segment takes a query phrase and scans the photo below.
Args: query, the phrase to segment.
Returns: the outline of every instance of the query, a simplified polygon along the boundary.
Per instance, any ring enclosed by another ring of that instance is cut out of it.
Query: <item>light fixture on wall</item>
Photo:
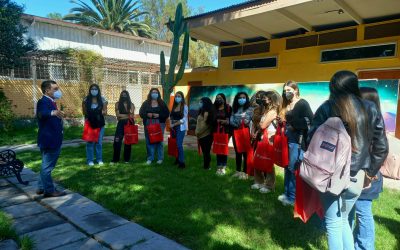
[[[344,14],[344,10],[342,9],[336,9],[334,10],[325,11],[323,14],[334,13],[340,14],[338,15]]]

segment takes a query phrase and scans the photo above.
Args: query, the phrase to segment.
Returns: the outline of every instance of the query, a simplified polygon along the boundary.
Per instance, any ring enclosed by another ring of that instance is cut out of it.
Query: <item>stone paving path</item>
[[[6,179],[0,179],[0,209],[13,219],[16,232],[21,236],[27,235],[35,241],[37,250],[55,249],[59,250],[82,249],[132,249],[141,249],[168,250],[172,249],[183,250],[187,248],[165,237],[112,213],[100,205],[77,193],[72,192],[57,184],[57,189],[66,191],[67,195],[60,197],[43,199],[35,193],[38,175],[30,169],[23,169],[23,179],[30,182],[28,186],[20,185],[14,176]],[[15,244],[11,241],[2,241],[0,245],[0,249],[17,249]]]

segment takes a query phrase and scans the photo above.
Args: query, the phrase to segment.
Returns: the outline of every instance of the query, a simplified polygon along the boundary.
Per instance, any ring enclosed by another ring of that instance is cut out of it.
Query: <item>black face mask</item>
[[[121,97],[121,101],[124,102],[129,100],[128,97]]]
[[[215,103],[219,106],[225,103],[221,100],[216,100]]]
[[[263,100],[258,98],[257,97],[256,102],[258,105],[262,105],[263,104]]]

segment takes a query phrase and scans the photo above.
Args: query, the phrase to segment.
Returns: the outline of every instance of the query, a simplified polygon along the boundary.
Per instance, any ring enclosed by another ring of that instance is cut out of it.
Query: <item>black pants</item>
[[[239,173],[240,172],[242,171],[242,163],[243,161],[243,172],[246,173],[247,173],[247,153],[238,153],[237,151],[235,138],[233,135],[233,141],[234,147],[236,154],[236,169]]]
[[[204,169],[209,169],[210,167],[211,158],[210,153],[213,141],[213,137],[212,134],[211,134],[199,139],[199,143],[202,151],[204,163],[203,162]]]
[[[124,134],[124,126],[128,121],[128,119],[124,119],[119,121],[118,122],[116,130],[115,135],[113,146],[114,150],[112,163],[113,162],[119,162],[120,158],[121,148],[123,140]],[[124,144],[124,159],[125,163],[130,161],[131,153],[131,145],[128,145]]]

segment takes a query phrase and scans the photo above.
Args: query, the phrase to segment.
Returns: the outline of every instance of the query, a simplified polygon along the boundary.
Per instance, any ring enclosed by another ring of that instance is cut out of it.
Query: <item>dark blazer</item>
[[[38,145],[40,149],[55,149],[60,148],[62,143],[63,137],[63,128],[62,119],[55,116],[51,116],[51,111],[57,110],[55,103],[49,98],[44,96],[37,102],[37,116],[39,129],[38,132]]]

